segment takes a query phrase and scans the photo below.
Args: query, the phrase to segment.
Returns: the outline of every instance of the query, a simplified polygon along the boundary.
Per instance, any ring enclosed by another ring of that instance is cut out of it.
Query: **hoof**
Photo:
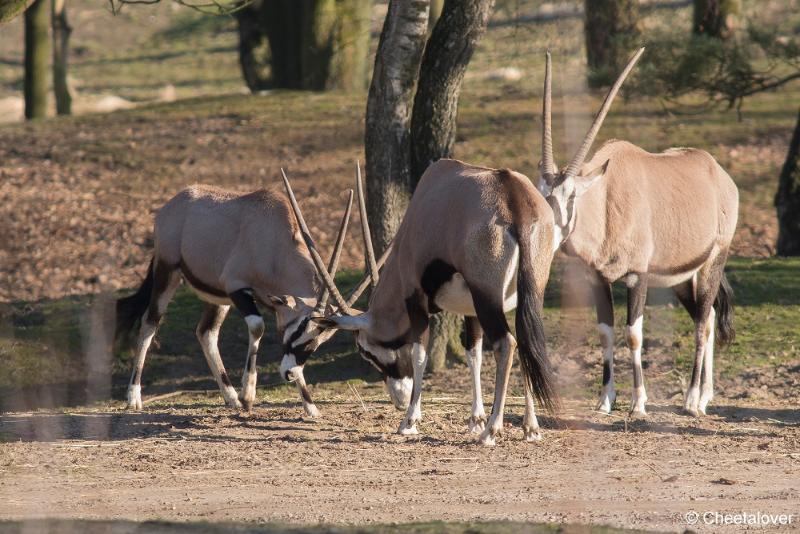
[[[130,386],[127,393],[127,402],[126,409],[131,410],[142,410],[143,406],[141,395],[141,385],[137,386]]]
[[[523,427],[524,435],[524,440],[527,442],[534,442],[541,441],[542,437],[539,428]]]
[[[243,406],[239,399],[234,397],[235,398],[230,398],[225,400],[226,406],[229,408],[236,410],[240,410],[244,407]]]
[[[635,407],[629,411],[629,417],[636,418],[645,418],[647,417],[647,413],[644,407]]]
[[[252,409],[254,403],[254,399],[247,399],[241,398],[237,401],[239,404],[238,408],[245,412],[250,412]]]
[[[687,393],[685,400],[684,406],[684,410],[689,414],[695,417],[699,416],[701,412],[699,408],[700,401],[699,399],[700,395],[698,390],[694,389],[695,390],[690,389]]]
[[[413,421],[404,419],[401,423],[397,434],[407,436],[416,435],[419,433],[416,426],[417,420]]]
[[[495,438],[497,434],[492,428],[486,428],[481,435],[479,439],[479,443],[483,445],[483,446],[492,447],[496,445],[496,440]]]
[[[707,415],[707,407],[710,402],[713,398],[713,395],[709,395],[705,396],[701,396],[698,406],[698,411],[703,415]]]
[[[472,415],[468,421],[469,431],[475,434],[479,434],[484,431],[486,422],[485,416],[476,416]]]
[[[614,407],[616,398],[615,394],[602,394],[596,407],[596,411],[607,414],[610,414]]]
[[[306,416],[312,418],[316,418],[320,417],[321,414],[317,407],[313,404],[306,404],[308,405],[304,405],[304,409]]]

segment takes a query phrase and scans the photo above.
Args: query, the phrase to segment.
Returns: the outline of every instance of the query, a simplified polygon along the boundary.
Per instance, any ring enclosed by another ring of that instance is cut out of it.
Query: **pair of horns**
[[[329,268],[326,267],[316,247],[285,172],[281,168],[281,172],[291,206],[300,227],[302,237],[310,253],[312,260],[323,283],[323,288],[315,312],[320,313],[324,312],[328,297],[332,296],[336,305],[341,312],[351,315],[358,312],[351,308],[369,284],[374,287],[378,283],[379,270],[388,257],[391,250],[391,244],[386,250],[380,259],[376,261],[367,217],[360,166],[357,162],[356,190],[358,198],[363,237],[367,260],[368,273],[357,286],[348,298],[344,298],[338,290],[333,279],[338,263],[350,214],[354,191],[350,190],[349,200],[345,214],[343,218]]]
[[[569,164],[564,171],[564,175],[576,177],[583,163],[618,92],[627,77],[643,53],[645,48],[641,47],[630,60],[610,90],[605,99],[582,143]],[[551,54],[547,50],[544,89],[543,115],[542,166],[543,174],[547,180],[551,180],[556,176],[556,170],[552,142],[552,128],[551,109],[552,105],[551,86]]]

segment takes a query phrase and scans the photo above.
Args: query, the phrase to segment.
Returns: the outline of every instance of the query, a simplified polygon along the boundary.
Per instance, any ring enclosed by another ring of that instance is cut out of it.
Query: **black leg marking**
[[[261,315],[256,305],[252,290],[248,288],[243,288],[228,294],[228,297],[239,312],[245,317],[252,315],[256,315],[261,316]]]
[[[632,327],[637,320],[643,316],[647,294],[647,280],[645,274],[637,274],[637,280],[635,285],[628,289],[627,302],[627,326]],[[634,365],[634,388],[638,389],[643,386],[643,374],[640,365]],[[631,351],[640,351],[643,338],[636,339],[629,334],[628,344]]]
[[[673,290],[681,304],[682,304],[694,322],[696,320],[697,314],[697,305],[694,296],[694,289],[692,279],[683,283],[673,287]]]
[[[601,278],[598,272],[595,282],[591,286],[594,294],[597,319],[598,324],[603,324],[607,325],[613,329],[614,324],[613,297],[611,285]],[[607,386],[611,380],[612,370],[611,371],[612,362],[608,361],[604,357],[603,366],[603,378],[602,380],[603,386]]]
[[[477,344],[477,343],[482,342],[483,332],[479,321],[477,317],[465,317],[466,343],[465,350],[473,350]]]
[[[232,386],[232,384],[228,376],[227,372],[223,370],[220,374],[221,380],[225,386]]]
[[[418,340],[426,336],[429,326],[429,315],[424,305],[423,297],[417,291],[405,301],[406,307],[411,326],[409,339]]]
[[[490,342],[493,345],[505,338],[506,334],[510,333],[510,329],[503,311],[503,304],[496,299],[493,299],[478,289],[470,287],[470,291],[474,304],[477,316],[480,326],[486,334]]]

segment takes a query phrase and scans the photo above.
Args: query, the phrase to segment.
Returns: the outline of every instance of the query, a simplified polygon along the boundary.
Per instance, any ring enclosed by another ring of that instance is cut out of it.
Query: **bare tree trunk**
[[[703,35],[716,38],[727,39],[732,36],[735,26],[737,17],[740,13],[741,7],[739,0],[694,0],[693,13],[693,33],[696,35]]]
[[[240,41],[240,61],[245,80],[252,91],[273,87],[289,89],[328,90],[363,90],[367,79],[367,62],[372,0],[257,0],[237,13]]]
[[[587,59],[589,69],[588,84],[592,89],[612,84],[629,58],[631,52],[639,43],[641,32],[639,21],[639,11],[638,0],[585,0],[585,32]]]
[[[237,11],[234,15],[237,21],[239,40],[239,57],[240,65],[245,82],[251,92],[255,93],[270,87],[270,57],[264,25],[262,18],[262,0],[255,0]]]
[[[47,0],[37,0],[25,11],[25,69],[24,78],[25,118],[30,119],[40,118],[46,116],[48,78],[47,80],[49,50],[48,49],[48,18],[49,12]]]
[[[369,198],[369,217],[375,249],[378,255],[384,250],[395,234],[409,201],[411,188],[410,156],[410,125],[412,97],[426,40],[429,0],[390,0],[377,51],[372,80],[367,100],[365,138],[367,194]]]
[[[478,42],[484,33],[494,4],[494,0],[446,0],[440,17],[427,44],[422,62],[411,122],[411,168],[412,184],[414,188],[427,167],[436,160],[452,156],[456,133],[456,123],[460,90],[465,73]],[[447,356],[463,356],[464,349],[461,343],[463,320],[460,316],[446,312],[439,312],[431,322],[431,335],[428,351],[430,372],[436,372],[444,369]]]
[[[780,177],[778,190],[775,200],[779,223],[779,232],[777,244],[777,254],[783,256],[800,256],[800,112],[798,112],[798,120],[790,143],[789,150]]]
[[[30,0],[0,0],[0,24],[8,22],[24,11],[30,3]]]
[[[57,115],[70,115],[72,99],[67,81],[68,67],[69,39],[73,28],[68,24],[65,0],[52,0],[52,15],[51,20],[53,31],[53,82]]]

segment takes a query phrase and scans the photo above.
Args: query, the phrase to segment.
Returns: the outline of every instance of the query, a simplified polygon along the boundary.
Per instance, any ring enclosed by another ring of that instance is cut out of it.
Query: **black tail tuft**
[[[118,299],[116,303],[116,325],[114,341],[125,343],[139,323],[150,303],[153,285],[153,262],[152,258],[146,276],[144,280],[136,292],[132,295]]]
[[[718,293],[714,303],[714,307],[716,314],[716,328],[717,332],[716,341],[717,346],[722,347],[728,345],[734,341],[735,337],[733,298],[733,290],[723,272]]]
[[[555,387],[555,380],[547,353],[544,331],[541,315],[542,302],[536,287],[531,259],[529,245],[520,240],[520,256],[517,281],[517,289],[516,334],[521,365],[534,397],[540,406],[553,413],[558,411],[560,403]]]

